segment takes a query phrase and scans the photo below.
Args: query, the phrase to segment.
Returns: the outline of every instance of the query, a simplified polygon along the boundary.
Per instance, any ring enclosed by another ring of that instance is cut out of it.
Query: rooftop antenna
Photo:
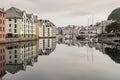
[[[94,15],[92,15],[92,27],[94,24]]]
[[[89,17],[88,19],[88,27],[89,25]]]

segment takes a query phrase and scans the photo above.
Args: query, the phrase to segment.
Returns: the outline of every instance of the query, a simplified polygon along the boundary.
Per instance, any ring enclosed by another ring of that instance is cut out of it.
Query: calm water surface
[[[4,57],[0,60],[1,66],[1,74],[3,74],[5,75],[1,75],[1,79],[0,80],[120,80],[120,48],[119,46],[103,44],[104,43],[94,43],[81,41],[75,40],[57,40],[57,41],[54,39],[39,39],[41,40],[34,42],[36,41],[29,42],[15,43],[4,45],[0,45],[0,50],[2,50],[1,55]]]

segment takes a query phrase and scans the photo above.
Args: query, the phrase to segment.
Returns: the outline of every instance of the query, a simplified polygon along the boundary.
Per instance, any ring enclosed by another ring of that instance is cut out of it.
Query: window
[[[48,38],[48,47],[50,47],[50,41],[49,43],[50,40]]]
[[[9,55],[10,54],[13,52],[9,51]]]
[[[3,38],[5,38],[4,34],[3,33]]]
[[[5,21],[3,19],[3,24],[5,24]]]
[[[15,65],[17,62],[17,60],[15,60]]]
[[[0,60],[2,60],[2,56],[1,55]]]
[[[12,32],[12,29],[9,29],[9,32]]]
[[[0,38],[2,38],[2,34],[0,34]]]
[[[9,19],[9,21],[12,21],[12,19]]]
[[[43,50],[45,50],[45,40],[43,40]]]
[[[15,55],[15,58],[17,58],[17,55]]]
[[[5,28],[3,26],[3,31],[5,31]]]
[[[11,24],[9,24],[9,27],[11,27]]]
[[[5,14],[3,14],[3,17],[5,17]]]
[[[11,60],[10,62],[9,60],[9,64],[12,64]]]
[[[0,27],[0,31],[2,31],[2,27]]]
[[[16,25],[15,23],[14,28],[17,28],[17,24]]]
[[[50,29],[48,27],[48,36],[50,36]]]
[[[13,57],[9,56],[9,60],[10,59]]]
[[[0,24],[2,24],[2,20],[0,20]]]
[[[45,27],[43,25],[43,36],[45,36]]]
[[[16,17],[14,20],[15,23],[17,23]]]
[[[2,68],[2,63],[0,63],[0,67]],[[2,72],[2,71],[1,70],[1,72]]]
[[[0,53],[2,53],[2,49],[0,49]]]
[[[5,49],[3,49],[3,53],[5,53]]]
[[[14,29],[14,33],[17,33],[17,31],[18,30]]]
[[[14,52],[16,55],[17,51],[17,50],[15,50]]]
[[[0,17],[2,17],[2,13],[0,13]]]

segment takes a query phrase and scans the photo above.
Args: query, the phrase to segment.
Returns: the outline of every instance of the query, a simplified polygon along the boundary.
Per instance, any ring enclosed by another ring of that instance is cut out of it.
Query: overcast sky
[[[34,15],[38,15],[39,19],[48,19],[52,21],[56,26],[61,27],[59,26],[74,25],[85,25],[92,24],[92,16],[94,17],[93,20],[94,23],[104,20],[106,20],[108,16],[111,12],[113,10],[116,8],[120,7],[120,0],[0,0],[0,6],[1,8],[5,8],[5,10],[13,6],[18,8],[22,10],[26,10],[26,12],[36,14]],[[89,20],[89,24],[88,22]]]

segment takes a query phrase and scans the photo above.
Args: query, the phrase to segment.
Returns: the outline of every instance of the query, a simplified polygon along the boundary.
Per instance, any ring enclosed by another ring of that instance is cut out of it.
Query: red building
[[[5,48],[6,50],[5,46],[0,46],[0,76],[5,74],[6,68],[6,62],[5,57],[6,55]]]
[[[5,18],[6,20],[4,9],[1,9],[0,7],[0,41],[6,40],[5,39]]]

